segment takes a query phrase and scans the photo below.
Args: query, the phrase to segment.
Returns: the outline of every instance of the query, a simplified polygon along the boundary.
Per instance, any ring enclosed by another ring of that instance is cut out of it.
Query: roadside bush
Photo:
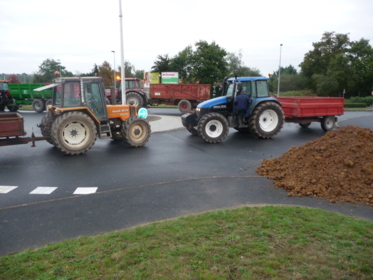
[[[358,97],[354,96],[356,97],[351,97],[350,100],[351,103],[363,103],[366,105],[364,106],[369,106],[373,104],[373,96],[359,97]]]
[[[280,96],[308,96],[308,97],[312,96],[316,96],[316,93],[314,91],[310,90],[300,90],[298,91],[294,91],[280,92]],[[272,92],[271,95],[273,95],[273,96],[278,93],[276,92]]]
[[[344,106],[344,108],[366,108],[366,104],[364,103],[345,103]]]

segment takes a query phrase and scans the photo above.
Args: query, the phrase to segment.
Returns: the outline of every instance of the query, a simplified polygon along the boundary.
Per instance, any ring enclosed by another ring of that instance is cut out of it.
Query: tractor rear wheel
[[[137,116],[133,116],[126,120],[122,125],[122,129],[123,139],[125,143],[133,147],[137,147],[144,146],[148,141],[150,137],[151,133],[151,129],[149,124],[147,120],[144,119]]]
[[[126,103],[129,104],[133,102],[133,106],[134,104],[138,109],[144,106],[143,98],[142,97],[139,93],[135,92],[128,92],[126,95]]]
[[[97,130],[95,124],[91,118],[87,115],[81,112],[74,111],[68,112],[56,118],[52,124],[51,133],[52,140],[55,146],[64,153],[70,155],[77,155],[82,154],[86,152],[93,147],[96,139],[97,134]]]
[[[229,126],[228,122],[224,116],[218,113],[208,113],[201,118],[198,124],[198,133],[205,142],[212,143],[219,143],[224,140],[227,136],[229,131]]]
[[[18,108],[19,110],[19,105],[15,103],[17,102],[14,100],[16,99],[12,98],[12,103],[15,105],[8,105],[7,107],[10,112],[17,112]]]
[[[260,138],[269,139],[267,138],[272,138],[279,133],[283,126],[284,120],[284,114],[282,109],[278,103],[272,102],[265,102],[258,105],[254,110],[249,120],[249,127],[251,132],[255,135]]]
[[[45,137],[50,137],[51,135],[51,130],[52,124],[55,118],[52,112],[50,111],[48,111],[43,117],[39,126],[41,131],[41,134]],[[47,142],[53,145],[55,145],[54,144],[51,138],[50,140],[47,140]]]

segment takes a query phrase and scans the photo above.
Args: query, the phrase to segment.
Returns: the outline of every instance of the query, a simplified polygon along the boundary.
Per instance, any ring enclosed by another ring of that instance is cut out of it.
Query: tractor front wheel
[[[208,113],[201,118],[198,124],[198,133],[205,142],[212,143],[219,143],[223,141],[227,137],[229,130],[229,126],[228,122],[224,116],[218,113]]]
[[[123,139],[125,143],[133,147],[137,147],[144,146],[148,141],[150,137],[151,133],[151,129],[149,124],[147,120],[144,119],[137,116],[133,116],[126,120],[122,125],[122,129]]]
[[[59,116],[53,121],[51,131],[51,137],[55,147],[64,153],[70,155],[77,155],[82,154],[86,152],[93,147],[96,139],[97,134],[97,130],[95,124],[91,118],[87,115],[81,112],[73,111]]]

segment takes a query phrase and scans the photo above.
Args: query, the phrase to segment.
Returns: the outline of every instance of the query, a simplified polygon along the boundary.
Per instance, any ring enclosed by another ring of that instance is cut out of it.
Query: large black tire
[[[77,155],[82,154],[86,152],[92,148],[95,142],[97,134],[97,130],[95,124],[91,118],[87,115],[81,112],[74,111],[63,114],[57,117],[52,124],[51,133],[52,140],[56,148],[57,148],[64,153],[70,155]]]
[[[186,114],[184,113],[189,113],[192,107],[191,103],[189,102],[191,101],[185,100],[180,100],[178,104],[178,108],[181,113]]]
[[[0,104],[0,111],[4,111],[5,109],[5,105],[4,104]]]
[[[335,125],[335,117],[333,116],[326,116],[328,117],[324,117],[321,121],[321,128],[325,131],[329,131],[333,129]]]
[[[51,111],[48,111],[43,117],[39,126],[41,131],[41,134],[45,137],[50,137],[51,135],[51,130],[52,124],[55,118],[55,117]],[[53,145],[55,145],[54,144],[51,138],[50,140],[47,140],[47,142]]]
[[[249,127],[251,132],[258,137],[265,139],[272,138],[279,133],[283,126],[284,120],[284,114],[282,109],[278,103],[272,102],[265,102],[258,105],[254,110],[249,120]]]
[[[144,106],[143,98],[142,97],[139,93],[135,92],[128,92],[126,95],[126,104],[130,104],[130,102],[138,108],[140,108]]]
[[[224,116],[218,113],[208,113],[203,116],[200,120],[198,124],[198,133],[205,142],[212,143],[219,143],[223,141],[227,136],[229,132],[229,126],[228,122]]]
[[[311,122],[307,123],[299,123],[299,125],[303,128],[308,128],[311,124]]]
[[[126,120],[122,125],[122,129],[123,139],[125,143],[133,147],[137,147],[144,146],[148,141],[150,137],[151,133],[151,129],[149,124],[147,120],[139,117],[137,116],[133,116]]]
[[[45,102],[44,104],[43,100],[39,99],[35,99],[32,104],[32,106],[35,112],[40,113],[44,111],[45,109]]]
[[[19,105],[15,103],[17,102],[15,100],[13,97],[12,102],[16,105],[12,105],[8,106],[7,107],[10,112],[15,112],[19,109]]]

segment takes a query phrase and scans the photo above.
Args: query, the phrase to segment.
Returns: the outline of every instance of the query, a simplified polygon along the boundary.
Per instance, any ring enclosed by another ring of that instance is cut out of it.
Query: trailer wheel
[[[134,105],[138,108],[140,108],[144,106],[143,98],[142,97],[139,93],[135,92],[130,92],[126,94],[126,103],[129,104],[133,102],[133,106]]]
[[[272,138],[279,133],[283,125],[284,121],[284,114],[281,107],[277,103],[273,102],[265,102],[258,105],[254,110],[249,120],[249,127],[251,132],[255,135],[260,138],[266,138],[264,139]]]
[[[44,111],[45,109],[45,105],[43,101],[44,100],[39,99],[35,99],[32,104],[32,106],[35,112],[40,113]]]
[[[128,119],[124,122],[122,124],[122,129],[123,139],[125,143],[133,147],[137,147],[144,146],[148,141],[150,137],[151,133],[151,129],[149,124],[147,120],[139,117],[140,116],[133,116]]]
[[[178,108],[180,112],[184,114],[185,113],[189,113],[191,109],[192,105],[191,105],[190,101],[186,100],[180,100],[178,104]]]
[[[64,153],[70,155],[77,155],[82,154],[86,152],[93,147],[96,139],[97,132],[95,124],[91,118],[87,115],[81,112],[75,111],[71,111],[73,112],[68,112],[56,118],[54,122],[52,123],[51,136],[55,146]]]
[[[201,118],[198,124],[198,133],[205,142],[212,143],[219,143],[224,140],[227,136],[229,131],[229,127],[228,122],[224,116],[218,113],[208,113]]]
[[[0,111],[4,111],[5,109],[5,105],[4,104],[0,104]]]
[[[45,137],[50,137],[51,135],[51,130],[52,124],[55,118],[52,112],[50,111],[48,111],[43,117],[39,126],[41,131],[41,134]],[[47,140],[47,142],[53,145],[55,145],[54,144],[51,138],[50,140]]]
[[[307,123],[299,123],[299,125],[303,128],[308,128],[311,124],[311,122]]]
[[[321,121],[321,128],[325,131],[329,131],[333,129],[335,125],[335,117],[333,116],[326,116],[328,117],[324,117]]]

